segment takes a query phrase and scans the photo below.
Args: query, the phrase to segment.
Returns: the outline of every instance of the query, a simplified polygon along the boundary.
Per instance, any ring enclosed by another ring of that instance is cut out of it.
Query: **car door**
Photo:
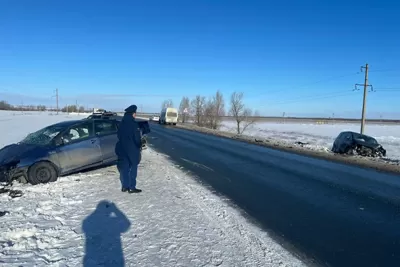
[[[95,136],[99,138],[100,146],[102,157],[103,162],[109,162],[114,161],[118,158],[115,153],[115,146],[118,140],[117,133],[118,130],[117,121],[113,120],[95,120],[94,122]]]
[[[342,138],[341,136],[340,149],[343,152],[341,153],[346,153],[351,146],[352,144],[352,136],[351,132],[344,132]]]
[[[102,158],[99,139],[94,135],[93,126],[93,120],[88,120],[70,127],[60,135],[56,150],[57,152],[60,166],[63,173],[85,168],[101,162]]]
[[[344,132],[340,133],[334,141],[333,146],[333,152],[337,153],[340,152],[339,148],[342,140],[341,140],[344,133],[342,133]]]

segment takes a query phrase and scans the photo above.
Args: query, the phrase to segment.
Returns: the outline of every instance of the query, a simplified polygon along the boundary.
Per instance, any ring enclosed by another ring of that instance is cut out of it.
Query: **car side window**
[[[104,135],[116,133],[118,128],[117,129],[117,125],[115,121],[110,120],[108,121],[96,121],[94,122],[95,132],[96,135]]]
[[[77,142],[83,140],[92,136],[92,123],[90,122],[86,122],[75,126],[73,126],[66,130],[62,135],[62,140],[63,144],[65,144]]]
[[[339,135],[338,140],[342,143],[346,141],[346,133],[343,133],[343,132]]]

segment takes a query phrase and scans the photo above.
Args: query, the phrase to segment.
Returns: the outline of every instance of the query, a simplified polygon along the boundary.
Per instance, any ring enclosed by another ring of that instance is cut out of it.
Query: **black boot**
[[[131,193],[139,193],[143,191],[140,189],[129,189],[128,192]]]
[[[124,192],[128,191],[128,189],[126,188],[122,188],[121,191]]]

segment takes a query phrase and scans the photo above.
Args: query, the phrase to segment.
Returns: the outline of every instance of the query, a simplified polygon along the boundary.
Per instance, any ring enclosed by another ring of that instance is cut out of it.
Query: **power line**
[[[377,88],[379,89],[374,89],[375,92],[387,92],[396,91],[400,91],[400,88]]]
[[[275,103],[264,104],[269,106],[274,105],[279,105],[286,104],[303,102],[311,100],[327,99],[345,96],[354,95],[355,95],[354,91],[352,90],[345,90],[347,91],[342,91],[334,93],[309,96],[300,97],[288,100],[289,101],[273,102]]]
[[[93,94],[85,94],[81,95],[78,95],[78,97],[96,97],[100,98],[104,97],[104,98],[123,97],[166,97],[164,98],[173,97],[182,97],[182,95],[166,95],[148,94]]]
[[[400,70],[398,69],[383,69],[379,70],[373,70],[368,72],[397,72],[395,71],[400,72]]]
[[[283,89],[271,91],[269,91],[265,93],[257,95],[257,96],[268,95],[275,93],[283,92],[305,87],[309,87],[309,86],[321,83],[339,79],[352,76],[359,74],[361,73],[359,72],[353,72],[355,73],[341,75],[335,76],[330,77],[325,79],[319,80],[315,82],[310,83],[298,86],[299,87],[294,87]]]

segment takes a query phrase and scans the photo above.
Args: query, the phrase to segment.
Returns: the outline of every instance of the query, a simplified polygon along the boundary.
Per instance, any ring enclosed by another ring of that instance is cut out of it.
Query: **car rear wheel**
[[[28,175],[28,182],[34,185],[38,184],[43,183],[55,182],[57,180],[58,176],[57,172],[55,168],[51,163],[47,162],[38,162],[29,168]]]

